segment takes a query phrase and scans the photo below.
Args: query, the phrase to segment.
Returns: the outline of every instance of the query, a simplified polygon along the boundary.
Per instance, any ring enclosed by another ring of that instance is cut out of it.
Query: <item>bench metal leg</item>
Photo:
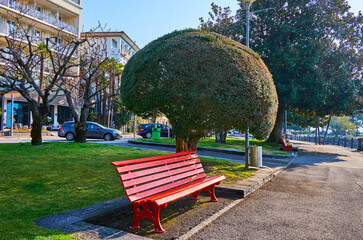
[[[209,194],[211,198],[210,201],[213,202],[218,202],[218,201],[215,195],[215,185],[218,185],[220,182],[217,183],[212,185],[199,191],[194,193],[192,197],[194,200],[198,200],[198,197],[199,193],[203,191]]]
[[[140,228],[139,224],[141,220],[141,219],[146,218],[150,219],[154,225],[154,232],[158,233],[162,233],[166,231],[161,227],[160,217],[160,213],[161,209],[166,208],[168,204],[166,204],[159,206],[152,202],[145,202],[141,203],[135,203],[133,204],[134,210],[134,215],[132,224],[129,229],[138,229]]]

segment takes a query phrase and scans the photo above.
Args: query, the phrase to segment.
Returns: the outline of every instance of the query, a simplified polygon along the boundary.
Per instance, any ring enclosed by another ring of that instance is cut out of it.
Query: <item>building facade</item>
[[[140,50],[136,44],[125,32],[121,31],[112,31],[108,32],[90,32],[92,33],[82,32],[81,35],[82,40],[87,37],[89,38],[96,37],[103,37],[106,39],[107,51],[107,58],[115,58],[120,64],[121,62],[124,66],[130,58],[138,51]]]
[[[126,65],[127,61],[138,51],[140,50],[136,44],[125,32],[121,31],[112,31],[108,32],[87,32],[81,33],[81,39],[92,39],[98,44],[102,44],[105,50],[107,58],[114,59],[119,63]],[[113,118],[115,110],[114,98],[112,98],[101,102],[97,104],[93,110],[97,114],[98,118],[98,122],[105,125],[109,127],[115,127]],[[121,80],[119,79],[115,81],[116,89],[120,87]],[[107,89],[108,93],[110,94],[111,89]]]
[[[69,38],[80,39],[81,13],[81,0],[0,0],[0,36],[9,36],[17,18],[21,25],[28,29],[33,42],[41,42],[44,38],[57,37],[60,32]],[[1,112],[0,125],[2,130],[11,126],[11,116],[12,114],[15,124],[31,126],[32,121],[31,114],[26,100],[17,92],[10,92],[0,95]],[[72,118],[67,106],[67,103],[64,98],[58,97],[51,103],[51,109],[49,115],[49,124],[56,124],[71,120]],[[1,38],[0,44],[4,46],[5,42],[5,38]],[[13,98],[13,114],[11,113],[11,104]],[[34,98],[38,97],[34,93]],[[59,44],[62,44],[61,38]]]

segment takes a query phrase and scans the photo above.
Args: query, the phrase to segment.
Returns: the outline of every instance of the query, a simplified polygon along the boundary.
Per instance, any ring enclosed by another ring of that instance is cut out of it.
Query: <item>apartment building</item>
[[[125,32],[121,31],[112,31],[108,32],[85,32],[81,33],[81,39],[89,39],[99,44],[101,43],[106,45],[104,46],[107,58],[113,58],[119,63],[126,65],[127,61],[138,51],[140,50],[136,44]],[[110,127],[114,127],[113,120],[113,112],[114,98],[98,103],[94,110],[97,114],[99,123],[106,125]],[[120,84],[119,81],[114,84]]]
[[[17,17],[21,16],[20,20],[21,25],[29,29],[30,34],[35,42],[51,37],[57,37],[60,32],[70,38],[80,39],[81,13],[81,0],[0,0],[0,36],[8,36],[13,28]],[[31,114],[26,100],[18,93],[13,92],[0,95],[1,111],[0,123],[1,129],[11,126],[11,99],[13,96],[14,104],[14,123],[31,126]],[[59,97],[52,102],[49,116],[52,124],[56,124],[73,119],[68,109],[65,99]],[[3,37],[0,44],[5,44]],[[59,43],[62,44],[61,39]]]
[[[106,39],[107,51],[107,56],[110,58],[115,58],[118,62],[123,64],[124,66],[130,58],[138,51],[140,50],[138,46],[136,44],[125,32],[121,31],[112,31],[108,32],[94,32],[88,33],[84,32],[80,34],[82,39],[86,38],[86,35],[88,38],[97,37],[103,37]]]

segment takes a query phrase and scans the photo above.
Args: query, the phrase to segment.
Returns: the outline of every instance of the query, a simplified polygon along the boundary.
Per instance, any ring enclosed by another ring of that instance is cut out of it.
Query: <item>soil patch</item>
[[[128,228],[131,224],[133,216],[133,210],[131,204],[123,208],[86,220],[86,222],[110,228],[118,229],[135,234],[156,239],[175,239],[184,234],[204,220],[231,203],[241,197],[231,190],[219,187],[220,188],[216,188],[216,195],[219,202],[209,202],[210,198],[208,194],[202,192],[199,196],[199,200],[195,201],[189,196],[178,200],[168,204],[167,208],[161,210],[161,219],[162,225],[166,232],[159,234],[153,233],[154,227],[150,220],[144,218],[140,223],[140,229],[136,230],[132,230]]]

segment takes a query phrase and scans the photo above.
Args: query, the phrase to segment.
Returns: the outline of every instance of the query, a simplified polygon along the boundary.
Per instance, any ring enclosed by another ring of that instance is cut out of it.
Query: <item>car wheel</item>
[[[151,132],[147,132],[149,133],[145,133],[147,134],[145,135],[147,139],[151,139],[152,135],[152,133]]]
[[[74,140],[74,134],[70,132],[68,132],[65,137],[66,137],[67,140],[70,141]]]
[[[110,134],[105,134],[104,139],[106,141],[111,141],[112,139],[112,135]]]

